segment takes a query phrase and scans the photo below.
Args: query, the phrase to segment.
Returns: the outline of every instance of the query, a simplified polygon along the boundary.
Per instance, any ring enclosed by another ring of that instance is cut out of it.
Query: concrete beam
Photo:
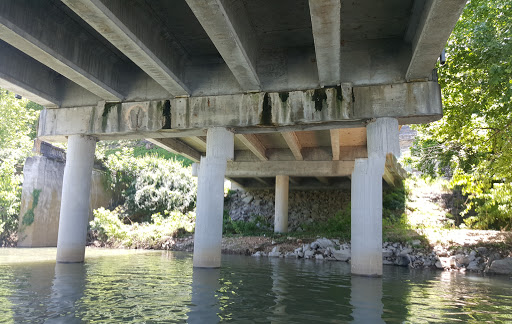
[[[194,149],[185,143],[178,139],[170,138],[159,138],[155,139],[146,139],[150,142],[164,149],[169,151],[183,156],[195,162],[199,162],[201,157],[201,152]]]
[[[335,160],[339,160],[340,158],[340,134],[339,129],[332,129],[330,130],[330,134],[332,153],[332,159]]]
[[[236,136],[249,150],[261,160],[263,161],[267,161],[268,159],[266,152],[266,148],[263,145],[259,140],[256,135],[252,134],[238,134],[234,136]]]
[[[302,152],[301,153],[302,148],[295,132],[284,132],[280,134],[282,135],[293,154],[296,160],[304,160],[304,158]]]
[[[316,177],[317,180],[321,183],[325,185],[329,185],[330,183],[329,178],[325,177]]]
[[[249,177],[274,177],[278,175],[282,175],[304,177],[304,176],[313,177],[324,177],[347,176],[353,173],[354,161],[264,161],[259,162],[228,162],[226,174],[226,177],[240,178]]]
[[[23,96],[46,107],[51,106],[60,106],[60,101],[58,95],[57,82],[58,74],[20,51],[0,40],[0,88],[7,89]]]
[[[317,65],[320,84],[322,87],[330,85],[336,85],[340,83],[341,39],[341,0],[325,0],[321,1],[315,0],[309,0],[309,6],[310,10]]]
[[[74,20],[48,1],[12,0],[0,1],[0,38],[55,71],[59,73],[103,99],[113,101],[123,100],[125,96],[120,84],[122,79],[120,68],[121,60],[98,40],[93,37]]]
[[[144,3],[132,1],[128,6],[123,0],[62,0],[65,4],[115,46],[165,89],[175,96],[185,96],[190,94],[190,89],[183,83],[185,62],[184,51],[171,43],[168,39],[169,34],[155,18],[155,16]]]
[[[260,81],[256,72],[256,56],[258,52],[258,44],[255,32],[250,24],[243,1],[215,0],[185,0],[216,47],[222,57],[243,89],[247,91],[259,91],[261,87]]]
[[[387,154],[386,159],[384,173],[383,178],[387,184],[393,187],[398,187],[403,185],[402,181],[407,177],[407,173],[398,162],[396,157],[392,154]]]
[[[298,130],[315,130],[345,127],[360,127],[372,118],[389,117],[397,118],[400,123],[413,123],[439,119],[442,115],[441,101],[439,85],[434,82],[415,82],[410,83],[376,86],[356,87],[349,91],[343,87],[289,92],[285,93],[259,93],[204,97],[176,98],[168,101],[152,101],[111,104],[100,103],[96,106],[47,110],[40,115],[39,134],[43,139],[52,141],[61,140],[67,135],[80,134],[94,135],[101,139],[154,138],[203,135],[206,128],[223,127],[233,129],[235,133],[250,133]],[[292,139],[289,143],[295,151],[295,156],[300,159],[297,143]]]
[[[425,4],[423,12],[419,20],[412,42],[412,56],[406,74],[406,81],[422,80],[426,80],[431,76],[432,70],[462,12],[467,0],[427,0]]]

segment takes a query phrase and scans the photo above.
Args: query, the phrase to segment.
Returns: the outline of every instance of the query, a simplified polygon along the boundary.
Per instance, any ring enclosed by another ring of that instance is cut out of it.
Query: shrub
[[[95,219],[90,222],[90,227],[96,239],[108,246],[122,246],[130,248],[156,248],[162,244],[162,240],[172,237],[178,236],[182,233],[188,233],[193,232],[195,224],[195,213],[191,212],[184,214],[176,211],[162,215],[159,213],[152,215],[150,222],[134,223],[130,225],[123,224],[117,211],[110,211],[103,208],[100,208],[94,211]]]
[[[159,213],[165,217],[172,211],[177,211],[185,213],[194,209],[197,192],[197,181],[192,176],[190,167],[185,167],[179,162],[175,160],[169,160],[153,155],[148,155],[134,158],[133,149],[124,149],[106,157],[105,163],[109,174],[110,182],[115,191],[120,192],[124,202],[124,211],[132,221],[149,221],[152,214]]]
[[[230,216],[228,211],[224,211],[223,218],[223,234],[228,235],[236,234],[243,235],[259,235],[270,231],[270,226],[266,220],[263,217],[259,216],[252,217],[252,220],[247,221],[239,220],[232,220]]]

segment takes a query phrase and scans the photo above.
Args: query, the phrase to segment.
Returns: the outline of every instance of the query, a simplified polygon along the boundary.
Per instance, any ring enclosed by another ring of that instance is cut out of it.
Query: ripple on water
[[[336,262],[224,256],[222,269],[193,269],[191,255],[186,253],[158,252],[149,253],[129,251],[96,250],[89,254],[84,264],[56,264],[45,259],[51,251],[31,250],[39,254],[38,263],[31,262],[29,248],[22,251],[24,262],[0,263],[0,322],[31,323],[55,322],[70,323],[154,322],[171,323],[208,323],[222,321],[231,321],[245,323],[281,322],[310,323],[385,323],[442,323],[453,322],[476,323],[504,323],[512,321],[512,282],[507,278],[478,276],[467,274],[403,269],[396,267],[386,267],[383,278],[351,277],[349,264]],[[0,262],[5,254],[5,250],[0,252]],[[11,259],[15,252],[9,251]]]

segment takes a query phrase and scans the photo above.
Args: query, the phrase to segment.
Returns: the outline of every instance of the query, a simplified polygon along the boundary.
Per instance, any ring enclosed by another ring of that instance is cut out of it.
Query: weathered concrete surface
[[[65,165],[64,162],[42,156],[34,156],[27,159],[24,166],[24,179],[22,193],[18,234],[18,247],[53,247],[57,246],[58,228],[60,213],[63,174]],[[90,208],[89,221],[92,220],[92,210],[101,207],[106,207],[110,205],[113,196],[111,191],[106,189],[105,184],[105,175],[102,171],[93,170],[91,181]],[[37,196],[36,201],[33,199]]]
[[[416,82],[381,86],[353,87],[346,83],[340,87],[279,93],[264,93],[203,97],[179,98],[169,100],[111,104],[103,103],[89,107],[58,109],[47,109],[41,113],[38,136],[45,140],[62,141],[64,136],[78,134],[93,135],[101,139],[146,138],[157,138],[187,135],[183,132],[191,132],[197,135],[201,134],[200,129],[216,127],[234,128],[236,132],[267,132],[300,129],[323,129],[361,125],[368,119],[384,117],[393,117],[408,123],[422,122],[440,118],[442,114],[439,85],[434,82]]]
[[[193,263],[194,267],[198,267],[213,268],[220,267],[221,259],[221,247],[224,199],[224,180],[227,160],[232,160],[234,152],[234,134],[226,129],[220,128],[214,128],[207,131],[207,156],[201,158],[201,167],[199,171],[197,202],[196,223],[194,239],[194,248]]]
[[[68,138],[67,160],[64,170],[58,235],[57,248],[57,262],[71,263],[84,261],[85,250],[88,221],[88,216],[90,212],[90,201],[91,177],[94,160],[94,155],[97,139],[89,136],[75,135]]]
[[[288,233],[288,216],[289,194],[289,176],[278,175],[276,176],[275,195],[275,207],[274,228],[274,232],[279,233]]]

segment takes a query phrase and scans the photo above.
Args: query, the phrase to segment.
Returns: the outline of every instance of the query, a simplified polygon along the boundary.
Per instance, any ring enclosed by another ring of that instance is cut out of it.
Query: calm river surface
[[[144,252],[124,250],[87,249],[85,264],[55,264],[55,249],[0,249],[0,323],[15,323],[170,323],[174,322],[211,323],[226,321],[241,323],[450,323],[512,323],[512,279],[508,277],[485,277],[477,275],[407,269],[391,266],[385,267],[383,278],[351,277],[348,263],[304,260],[260,258],[240,256],[223,256],[222,269],[192,269],[192,254],[161,251]]]

